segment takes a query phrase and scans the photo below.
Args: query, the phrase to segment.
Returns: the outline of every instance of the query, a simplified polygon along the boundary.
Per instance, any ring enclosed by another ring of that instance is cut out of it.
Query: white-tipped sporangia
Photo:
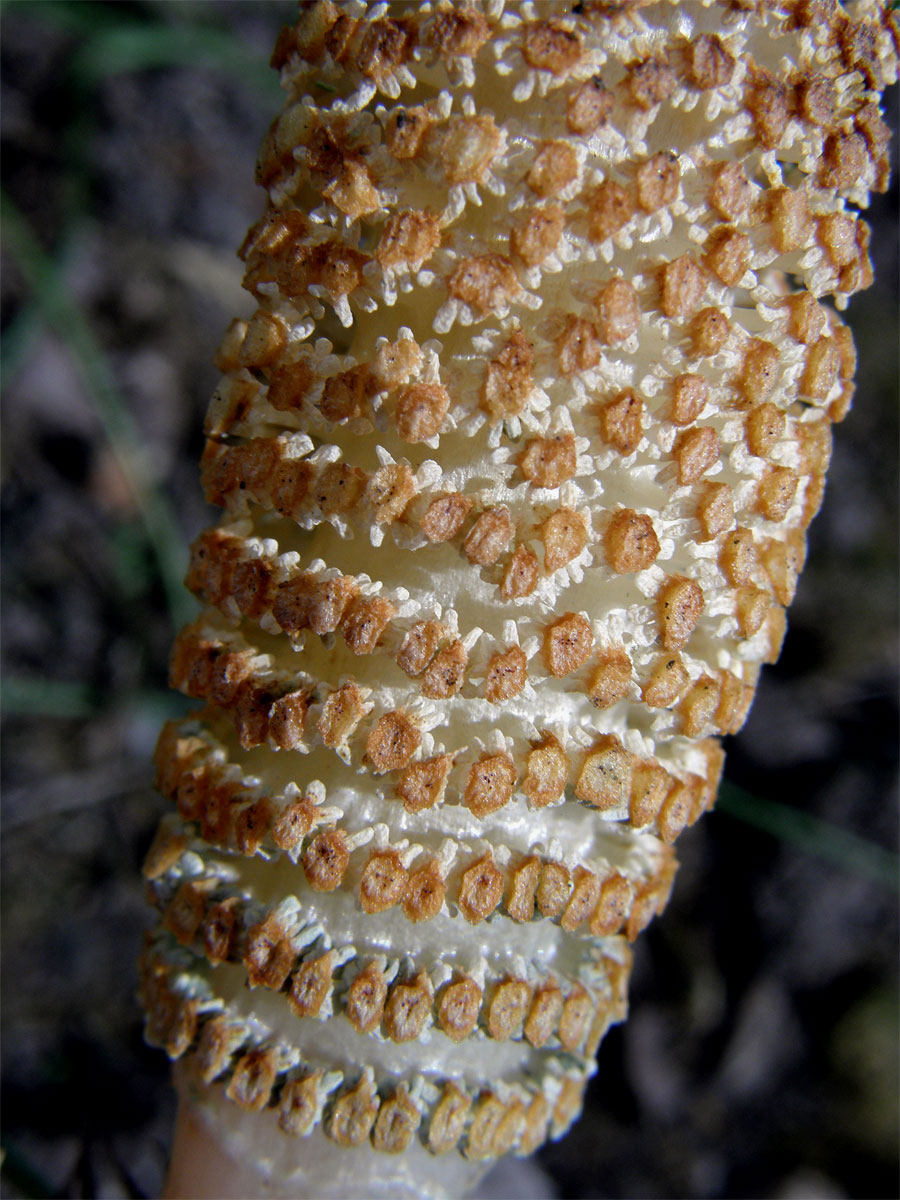
[[[150,895],[161,916],[142,961],[148,1037],[182,1062],[186,1089],[216,1116],[229,1152],[268,1176],[339,1194],[362,1168],[394,1195],[460,1191],[466,1179],[428,1156],[459,1153],[476,1163],[559,1136],[577,1115],[599,1038],[624,1012],[631,942],[666,903],[677,864],[671,843],[713,803],[722,761],[718,738],[744,723],[761,665],[777,657],[829,460],[832,424],[846,416],[853,390],[853,340],[834,309],[871,280],[866,227],[854,211],[886,186],[887,160],[879,92],[896,77],[897,26],[885,5],[827,0],[369,4],[319,0],[280,35],[275,52],[288,100],[264,141],[256,171],[270,202],[241,249],[256,313],[232,324],[217,357],[223,376],[209,411],[202,481],[223,520],[194,544],[187,584],[207,607],[176,641],[171,681],[202,707],[164,730],[157,753],[158,785],[178,811],[164,821],[147,861]],[[355,1153],[319,1155],[320,1176],[298,1167],[297,1138],[320,1136]]]

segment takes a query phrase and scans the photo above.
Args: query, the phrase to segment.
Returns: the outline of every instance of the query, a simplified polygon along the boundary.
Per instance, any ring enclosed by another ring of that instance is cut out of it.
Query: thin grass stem
[[[774,836],[782,841],[796,846],[808,854],[819,857],[848,872],[865,878],[886,888],[900,892],[900,856],[878,845],[809,814],[752,794],[727,781],[722,781],[715,811],[725,813]]]
[[[157,563],[169,613],[174,625],[179,626],[195,613],[195,605],[182,587],[184,565],[181,534],[170,506],[163,494],[153,483],[137,428],[84,314],[62,285],[55,264],[42,248],[23,217],[4,193],[0,198],[4,244],[23,276],[44,319],[67,348],[130,488]]]

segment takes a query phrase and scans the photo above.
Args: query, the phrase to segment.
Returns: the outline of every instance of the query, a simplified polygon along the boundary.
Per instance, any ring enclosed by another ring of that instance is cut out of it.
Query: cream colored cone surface
[[[717,738],[742,726],[762,664],[777,657],[830,456],[832,423],[844,419],[853,393],[854,346],[834,307],[871,280],[866,227],[854,210],[886,186],[887,156],[879,93],[896,75],[896,29],[885,5],[806,2],[371,4],[307,4],[274,51],[288,99],[262,146],[257,172],[269,205],[241,248],[256,314],[230,327],[217,359],[223,374],[209,411],[203,485],[224,516],[194,544],[187,584],[207,607],[175,644],[171,678],[201,709],[162,731],[157,785],[174,802],[145,865],[159,920],[142,960],[148,1038],[181,1060],[195,1095],[209,1097],[237,1155],[284,1179],[301,1137],[395,1155],[397,1179],[441,1153],[485,1161],[560,1136],[578,1114],[599,1039],[625,1013],[631,942],[668,901],[677,835],[713,804],[723,756]]]

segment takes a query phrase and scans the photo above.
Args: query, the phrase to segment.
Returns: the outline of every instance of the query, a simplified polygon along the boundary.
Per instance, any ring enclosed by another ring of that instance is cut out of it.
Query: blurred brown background
[[[13,0],[0,7],[2,82],[2,513],[3,517],[2,1196],[121,1197],[158,1195],[173,1113],[166,1059],[142,1045],[134,960],[146,922],[138,868],[163,802],[149,790],[149,757],[161,719],[183,708],[165,689],[168,643],[194,603],[180,588],[188,541],[213,517],[202,502],[197,469],[204,409],[215,382],[212,355],[229,317],[248,308],[234,251],[263,202],[251,179],[257,144],[280,103],[277,82],[265,64],[277,30],[295,11],[283,0],[100,3]],[[888,1197],[897,1195],[897,457],[898,235],[896,187],[872,207],[877,284],[850,307],[861,363],[856,407],[837,433],[833,472],[781,662],[766,675],[748,726],[732,746],[721,809],[678,843],[684,863],[670,910],[638,949],[632,1019],[605,1042],[584,1121],[541,1156],[543,1194],[571,1197]],[[888,117],[897,126],[895,88]]]

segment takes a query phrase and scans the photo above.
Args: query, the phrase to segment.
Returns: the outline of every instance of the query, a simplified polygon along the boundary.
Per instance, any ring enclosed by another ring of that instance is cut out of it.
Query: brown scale
[[[571,872],[564,864],[556,862],[547,862],[542,865],[535,895],[538,910],[544,918],[555,918],[561,915],[568,901],[571,889]]]
[[[542,654],[545,666],[552,676],[560,678],[570,674],[579,669],[589,658],[593,644],[593,632],[589,621],[581,614],[567,613],[548,625],[545,630]]]
[[[701,487],[696,507],[696,516],[700,526],[700,534],[698,541],[711,541],[733,526],[735,519],[733,496],[730,486],[723,483],[708,483]]]
[[[568,143],[560,141],[548,141],[543,143],[535,155],[526,177],[527,185],[541,198],[555,197],[577,179],[579,170],[577,155],[574,150]]]
[[[571,133],[587,137],[596,132],[607,121],[614,106],[614,96],[604,85],[599,75],[586,80],[566,96],[566,126]]]
[[[560,926],[569,933],[574,932],[586,920],[591,916],[599,900],[601,881],[594,873],[582,867],[577,867],[574,873],[573,890],[560,919]]]
[[[686,44],[684,52],[688,81],[700,90],[705,90],[727,86],[732,79],[736,65],[736,60],[721,37],[717,35],[702,34]]]
[[[281,1090],[278,1103],[279,1111],[278,1127],[289,1136],[302,1137],[309,1133],[315,1124],[317,1113],[317,1084],[322,1076],[320,1072],[311,1075],[297,1078],[288,1078]]]
[[[277,917],[270,913],[262,922],[248,929],[243,959],[248,975],[248,982],[251,987],[263,986],[278,992],[287,980],[297,958],[297,954]]]
[[[508,913],[513,919],[522,922],[530,921],[534,918],[536,892],[541,871],[541,861],[535,854],[527,857],[510,871],[505,906]]]
[[[704,608],[703,591],[699,584],[685,577],[669,576],[660,588],[656,598],[661,643],[664,649],[672,651],[683,648],[698,624]]]
[[[811,346],[807,352],[804,370],[800,385],[802,396],[814,400],[823,400],[828,397],[839,377],[840,365],[840,353],[834,339],[824,338]]]
[[[493,253],[462,259],[446,281],[448,294],[479,314],[484,314],[502,309],[519,291],[518,280],[511,262],[506,256]]]
[[[433,995],[432,988],[427,975],[423,970],[412,981],[395,983],[390,987],[385,1005],[383,1022],[386,1034],[395,1042],[401,1043],[417,1040],[431,1018]]]
[[[583,53],[583,37],[565,22],[557,18],[550,18],[527,25],[522,44],[522,56],[530,66],[548,71],[552,74],[565,77],[578,65]]]
[[[588,234],[592,241],[602,242],[616,234],[629,223],[635,212],[635,203],[630,192],[621,184],[607,179],[586,196],[587,206]]]
[[[578,1053],[587,1034],[593,1006],[589,994],[583,986],[576,984],[566,998],[561,1011],[557,1033],[563,1049],[572,1054]]]
[[[233,961],[237,952],[239,933],[239,900],[234,896],[211,906],[207,911],[199,929],[205,955],[211,964]]]
[[[248,1111],[259,1112],[268,1105],[277,1072],[277,1056],[272,1049],[257,1048],[244,1055],[238,1060],[226,1089],[227,1096],[242,1108]]]
[[[360,1033],[369,1033],[379,1027],[382,1021],[387,994],[387,985],[384,979],[383,973],[375,963],[371,963],[359,974],[350,986],[345,1003],[345,1012],[353,1027]]]
[[[351,513],[357,510],[362,501],[369,478],[364,471],[345,463],[333,463],[326,466],[315,482],[312,496],[324,517]]]
[[[499,589],[502,599],[511,600],[524,598],[532,593],[537,584],[539,569],[537,556],[525,547],[517,546],[504,571]]]
[[[589,537],[587,527],[583,517],[571,509],[563,507],[551,514],[538,529],[538,535],[544,546],[544,567],[547,572],[551,573],[567,565],[581,554],[588,544]]]
[[[471,1098],[452,1082],[448,1081],[445,1085],[441,1096],[432,1114],[427,1139],[428,1148],[434,1153],[446,1153],[454,1149],[462,1136],[472,1103]]]
[[[331,423],[338,424],[358,418],[369,416],[371,411],[370,399],[372,392],[372,379],[369,364],[359,364],[326,379],[318,405],[319,410],[324,418]],[[270,403],[272,389],[270,384]]]
[[[622,746],[618,739],[611,735],[606,735],[597,740],[584,759],[575,782],[574,793],[578,799],[586,802],[603,811],[620,806],[629,800],[631,788],[631,767],[632,757]]]
[[[470,924],[477,924],[486,919],[495,911],[502,898],[504,886],[504,875],[494,862],[491,852],[488,851],[462,874],[457,900],[457,904],[462,915]]]
[[[444,754],[411,765],[402,772],[396,787],[397,793],[408,812],[418,812],[442,803],[452,763],[452,756]]]
[[[722,283],[730,287],[737,287],[744,277],[752,260],[752,244],[748,236],[728,226],[723,226],[711,231],[705,245],[704,262],[711,272]]]
[[[584,1080],[567,1078],[564,1082],[552,1114],[553,1136],[558,1137],[567,1130],[580,1113],[582,1108],[585,1085]]]
[[[362,873],[358,890],[359,903],[364,912],[371,914],[383,912],[404,900],[409,884],[409,875],[397,851],[388,849],[372,852]]]
[[[314,836],[306,848],[301,861],[306,881],[313,890],[323,892],[332,891],[339,887],[349,864],[349,852],[346,847],[346,834],[341,830],[330,830]]]
[[[448,122],[439,142],[439,156],[447,184],[481,183],[500,147],[501,135],[492,116],[452,116]],[[498,256],[483,256],[482,260],[470,259],[471,270],[476,275],[482,270],[492,274],[498,270],[504,276],[507,271]],[[473,277],[458,276],[462,290],[473,285],[477,290],[483,285]],[[450,283],[450,292],[454,294],[454,285]],[[465,303],[471,303],[460,294]]]
[[[397,710],[383,715],[369,734],[366,743],[365,760],[377,775],[400,769],[407,766],[420,745],[421,735],[417,726],[404,712]]]
[[[714,717],[719,701],[719,682],[714,676],[703,675],[695,681],[679,706],[682,732],[685,736],[693,738],[705,736],[715,730]]]
[[[597,316],[594,328],[601,342],[610,345],[615,345],[626,340],[636,332],[640,323],[641,312],[638,297],[632,285],[623,278],[614,278],[604,285],[597,294],[594,300]]]
[[[423,696],[433,699],[446,699],[458,693],[464,681],[468,655],[462,642],[457,639],[438,652],[423,671],[421,688]]]
[[[519,647],[515,646],[504,653],[495,652],[490,659],[486,673],[484,693],[486,698],[495,704],[512,698],[521,693],[527,681],[527,661],[524,653]]]
[[[539,1049],[550,1040],[558,1023],[563,1007],[562,991],[553,979],[548,982],[541,985],[535,990],[523,1027],[524,1036],[535,1049]]]
[[[630,387],[601,407],[599,417],[600,435],[603,441],[624,455],[632,454],[638,447],[643,435],[643,402]]]
[[[439,385],[422,383],[410,385],[399,395],[395,411],[395,418],[399,435],[405,441],[409,443],[423,442],[435,437],[441,431],[450,403],[450,398],[446,390]]]
[[[569,314],[566,318],[564,326],[555,343],[559,370],[563,376],[569,376],[581,371],[589,370],[599,363],[602,352],[602,345],[595,325],[584,318]]]
[[[313,959],[305,960],[291,977],[288,1002],[295,1015],[299,1017],[316,1016],[327,999],[331,986],[333,970],[333,956],[330,951]]]
[[[402,463],[383,466],[373,474],[368,483],[365,492],[366,499],[372,508],[375,522],[380,525],[389,524],[399,519],[416,492],[416,485],[408,466]]]
[[[474,502],[458,492],[437,497],[430,502],[420,521],[420,527],[428,541],[435,544],[450,541],[460,530]]]
[[[344,1090],[332,1106],[330,1116],[326,1124],[326,1131],[331,1138],[341,1146],[352,1147],[362,1145],[368,1138],[378,1113],[379,1105],[378,1097],[371,1079],[368,1075],[364,1074],[360,1081],[352,1088]]]
[[[686,254],[663,265],[658,272],[658,283],[660,307],[665,316],[677,319],[686,319],[696,312],[706,290],[707,277],[703,269],[691,255]]]
[[[764,201],[769,233],[776,248],[785,253],[807,247],[813,238],[814,230],[807,197],[804,192],[786,188],[770,190],[766,195]],[[808,292],[799,294],[808,297]]]
[[[670,708],[680,700],[689,686],[690,678],[678,654],[673,656],[665,655],[655,661],[650,677],[642,687],[642,700],[652,708]]]
[[[526,981],[508,977],[495,986],[486,1007],[486,1028],[491,1037],[498,1040],[506,1040],[520,1036],[524,1022],[532,1001],[533,989]]]
[[[572,433],[545,438],[534,438],[528,442],[518,460],[518,464],[523,476],[536,487],[549,488],[557,488],[575,475],[577,467],[575,438]]]
[[[512,797],[516,779],[516,770],[512,759],[505,753],[484,756],[470,768],[462,799],[466,807],[477,817],[484,817],[505,806]]]
[[[522,789],[531,804],[536,807],[544,807],[559,800],[563,794],[569,769],[569,760],[563,748],[555,736],[548,733],[531,749],[526,758],[526,773],[522,783]]]
[[[494,1093],[487,1091],[480,1096],[475,1108],[472,1122],[469,1128],[464,1152],[467,1158],[476,1160],[491,1159],[508,1153],[515,1147],[524,1129],[524,1104],[516,1097],[505,1103]]]
[[[196,1053],[201,1077],[204,1083],[209,1084],[226,1071],[234,1053],[247,1036],[244,1030],[231,1024],[225,1017],[215,1016],[204,1023],[201,1030]]]
[[[718,435],[713,427],[696,426],[679,435],[673,448],[673,456],[677,463],[679,485],[695,484],[714,466],[719,462],[720,446]]]
[[[188,880],[180,885],[166,908],[162,924],[184,945],[191,945],[206,913],[208,894],[216,887],[216,880]]]
[[[711,356],[719,352],[725,345],[731,333],[731,326],[725,314],[717,308],[711,306],[701,309],[695,316],[691,324],[691,330],[694,353],[699,356]]]
[[[675,201],[679,192],[680,175],[676,156],[670,152],[660,152],[639,166],[635,173],[635,193],[638,205],[644,212],[653,213]]]
[[[381,597],[364,598],[357,595],[350,602],[342,618],[340,630],[349,648],[357,655],[372,654],[379,645],[382,636],[390,625],[396,613],[396,608],[391,602]]]
[[[627,75],[627,89],[631,102],[641,109],[650,110],[670,96],[677,84],[677,76],[671,65],[662,59],[649,58],[631,67]]]
[[[558,205],[548,205],[527,210],[527,217],[513,229],[510,235],[510,251],[528,267],[538,266],[551,254],[555,251],[561,239],[565,224],[564,210]]]
[[[386,148],[397,161],[407,161],[417,159],[422,155],[429,140],[428,136],[436,122],[437,118],[432,106],[426,104],[395,109],[388,118],[384,131]]]
[[[455,57],[459,56],[474,57],[491,35],[490,27],[484,15],[473,8],[450,7],[439,10],[435,13],[432,30],[432,42],[434,47],[441,56]]]
[[[432,919],[440,912],[443,906],[446,893],[446,886],[437,860],[432,859],[410,873],[405,896],[402,903],[404,915],[414,923]]]
[[[323,704],[321,713],[316,726],[326,746],[336,749],[345,746],[365,713],[366,709],[360,690],[354,683],[348,683],[329,693]]]
[[[630,693],[633,671],[632,662],[624,648],[612,647],[599,652],[587,691],[592,704],[599,709],[609,708]]]
[[[489,566],[496,562],[513,536],[515,529],[509,510],[505,505],[498,505],[483,512],[473,524],[463,544],[463,553],[471,563],[481,566]]]
[[[140,964],[140,996],[146,1012],[145,1037],[150,1044],[161,1046],[172,1060],[178,1059],[186,1053],[195,1040],[199,1025],[199,1016],[197,1002],[170,988],[165,968],[158,964],[145,951]]]
[[[415,1135],[421,1120],[421,1114],[415,1104],[410,1100],[406,1084],[401,1083],[387,1100],[383,1100],[372,1133],[372,1144],[375,1149],[387,1153],[396,1154],[401,1153],[409,1147]]]
[[[549,1104],[539,1092],[531,1100],[524,1114],[524,1127],[516,1154],[523,1157],[531,1155],[547,1139],[547,1127],[550,1116]]]
[[[482,990],[471,978],[465,976],[455,979],[440,990],[437,1002],[436,1021],[441,1030],[454,1041],[461,1041],[468,1037],[476,1027],[482,1002]]]
[[[180,858],[187,846],[188,840],[185,835],[175,832],[168,824],[160,823],[145,857],[142,869],[143,876],[151,882],[167,872]],[[171,792],[157,785],[165,795],[171,796]]]
[[[646,827],[654,822],[661,806],[670,781],[668,774],[661,765],[652,760],[637,760],[632,765],[632,787],[629,805],[630,820],[634,828],[639,829]]]

